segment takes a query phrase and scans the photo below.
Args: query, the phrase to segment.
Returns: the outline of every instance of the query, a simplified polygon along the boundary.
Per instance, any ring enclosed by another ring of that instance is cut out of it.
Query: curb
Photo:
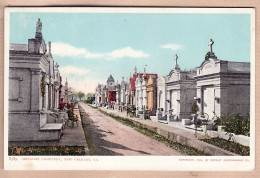
[[[110,113],[103,109],[98,107],[100,109],[104,112],[105,112],[109,115],[112,115],[120,117],[126,120],[128,120],[132,122],[137,126],[139,126],[143,128],[145,128],[153,132],[158,134],[171,141],[179,143],[186,146],[192,147],[198,150],[210,155],[211,156],[242,156],[237,154],[236,154],[218,147],[199,140],[190,138],[183,135],[178,134],[173,132],[167,131],[157,127],[147,125],[127,117],[123,117],[115,114],[116,113]]]

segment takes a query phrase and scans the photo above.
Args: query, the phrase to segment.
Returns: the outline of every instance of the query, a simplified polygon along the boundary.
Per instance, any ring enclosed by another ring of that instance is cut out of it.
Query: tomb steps
[[[39,131],[41,136],[39,136],[45,139],[43,140],[60,140],[60,139],[62,135],[65,124],[66,118],[66,113],[64,112],[56,112],[48,111],[46,112],[45,113],[45,123],[42,124]]]

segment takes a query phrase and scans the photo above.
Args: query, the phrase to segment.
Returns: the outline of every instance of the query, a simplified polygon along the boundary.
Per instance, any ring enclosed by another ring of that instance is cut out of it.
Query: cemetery
[[[177,128],[193,130],[197,133],[203,133],[206,138],[213,138],[214,142],[210,139],[210,143],[214,144],[220,142],[232,140],[235,143],[245,146],[242,154],[249,155],[248,147],[250,143],[250,67],[250,63],[244,62],[234,62],[218,59],[213,51],[213,46],[214,42],[211,38],[208,44],[210,50],[202,61],[201,65],[189,71],[182,70],[178,64],[178,56],[175,54],[175,64],[173,68],[167,76],[159,76],[156,74],[150,74],[142,73],[138,73],[135,66],[133,77],[130,77],[128,94],[124,104],[127,108],[126,115],[133,119],[137,118],[146,120],[146,119],[168,125]],[[118,84],[117,104],[120,101],[119,92],[120,85]],[[119,113],[125,111],[116,109],[115,112],[120,111]]]
[[[113,76],[109,75],[105,84],[96,85],[93,103],[94,108],[124,124],[136,128],[140,132],[160,141],[167,142],[175,149],[186,148],[192,151],[187,155],[236,155],[240,153],[244,155],[249,155],[250,135],[250,62],[236,62],[218,59],[213,50],[214,40],[208,41],[209,51],[199,65],[190,70],[182,70],[178,62],[178,54],[174,58],[174,64],[168,75],[164,76],[154,73],[147,73],[145,67],[143,73],[139,72],[134,67],[134,73],[127,78],[122,77],[121,83],[116,82]],[[42,23],[39,18],[36,27],[35,37],[28,39],[28,44],[10,44],[9,53],[9,93],[8,140],[10,146],[29,145],[44,145],[50,142],[58,144],[62,141],[62,135],[76,126],[82,136],[83,129],[85,133],[80,141],[85,143],[86,130],[82,128],[78,108],[74,108],[73,88],[69,87],[67,77],[63,86],[58,63],[53,60],[51,41],[46,45],[42,32]],[[15,156],[17,149],[10,147],[9,152]],[[221,144],[230,146],[221,150]],[[39,153],[40,148],[36,148],[35,154]],[[71,147],[72,150],[83,149]],[[60,144],[59,150],[64,149]],[[68,142],[74,141],[70,137]],[[46,150],[52,149],[46,146]],[[29,152],[25,148],[24,153]]]

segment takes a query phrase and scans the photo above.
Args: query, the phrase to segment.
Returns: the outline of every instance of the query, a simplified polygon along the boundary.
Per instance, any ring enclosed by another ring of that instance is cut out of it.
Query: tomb
[[[156,102],[156,98],[155,94],[153,90],[155,88],[156,83],[155,81],[157,77],[157,74],[146,74],[145,71],[147,69],[144,69],[144,73],[137,73],[137,79],[136,77],[134,88],[135,86],[135,101],[136,113],[137,117],[142,116],[140,117],[145,117],[145,111],[150,112],[147,107],[147,91],[146,86],[148,78],[149,77],[151,77],[149,85],[150,88],[149,91],[151,92],[152,96],[150,96],[152,101],[149,101],[149,106],[153,106],[152,107],[152,108],[150,107],[151,111],[155,116],[155,108],[154,108],[156,104],[153,102]],[[151,82],[152,84],[152,86],[150,86]],[[151,102],[153,103],[150,103]]]
[[[157,82],[157,109],[156,113],[157,119],[159,122],[167,122],[167,109],[166,92],[166,77],[164,76],[160,76],[162,77],[158,77]]]
[[[173,122],[181,122],[182,119],[193,119],[191,118],[192,110],[192,106],[194,103],[194,98],[196,95],[196,82],[194,78],[195,74],[196,76],[196,71],[184,71],[180,69],[177,62],[178,57],[179,56],[175,55],[175,65],[174,69],[170,72],[166,79],[166,111],[167,117],[167,121],[168,123]]]
[[[154,76],[148,76],[148,78],[146,84],[146,92],[147,100],[146,98],[147,103],[146,106],[146,110],[150,111],[149,112],[150,117],[151,116],[155,116],[156,115],[157,103],[157,85],[156,80],[158,79]]]
[[[223,60],[218,59],[213,52],[212,47],[214,43],[212,39],[209,42],[210,50],[207,55],[205,59],[202,63],[197,69],[197,74],[195,78],[197,82],[197,93],[195,99],[196,100],[200,110],[199,112],[206,115],[210,119],[215,119],[216,116],[221,117],[228,117],[233,115],[239,113],[243,116],[250,116],[250,62],[234,62]]]
[[[39,18],[36,27],[36,31],[35,38],[28,39],[28,44],[10,44],[9,53],[9,112],[8,121],[9,131],[8,129],[9,142],[50,141],[59,140],[61,136],[63,127],[63,123],[59,123],[59,119],[63,119],[58,111],[59,100],[61,81],[57,63],[55,67],[51,52],[51,44],[49,41],[49,53],[47,53],[46,45],[41,33],[42,23]]]

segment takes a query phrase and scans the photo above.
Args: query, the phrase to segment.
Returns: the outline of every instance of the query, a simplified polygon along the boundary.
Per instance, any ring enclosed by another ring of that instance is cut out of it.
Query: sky
[[[27,44],[29,38],[34,38],[36,29],[36,24],[39,17],[42,23],[42,33],[46,43],[52,41],[52,54],[55,62],[59,63],[59,68],[64,82],[67,77],[69,85],[76,91],[93,92],[98,83],[105,84],[108,77],[112,75],[117,82],[121,83],[122,78],[129,79],[130,73],[133,74],[135,65],[137,68],[137,72],[143,72],[145,67],[147,73],[155,73],[159,76],[167,76],[174,67],[174,57],[177,53],[179,67],[183,70],[196,69],[205,59],[205,55],[209,50],[208,42],[212,38],[214,42],[213,51],[218,58],[223,60],[243,62],[250,62],[250,14],[200,14],[166,13],[162,14],[154,13],[76,13],[10,12],[10,43]]]

